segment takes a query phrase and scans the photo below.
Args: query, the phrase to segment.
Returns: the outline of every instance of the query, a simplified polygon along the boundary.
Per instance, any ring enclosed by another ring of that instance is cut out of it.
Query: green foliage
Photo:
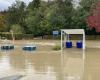
[[[6,30],[5,19],[4,13],[3,15],[1,12],[0,17],[0,31],[2,31]]]
[[[61,50],[61,46],[57,44],[53,47],[53,50],[57,50],[55,51]]]
[[[14,24],[22,25],[20,26],[23,27],[25,30],[25,25],[26,11],[25,10],[26,6],[24,2],[18,0],[13,4],[11,4],[13,5],[9,7],[8,12],[6,18],[6,24],[9,28],[10,30],[10,26],[12,26]]]
[[[76,28],[80,28],[85,29],[87,28],[86,19],[86,17],[91,13],[89,13],[91,5],[94,5],[95,2],[100,0],[81,0],[78,8],[74,8],[73,5],[72,0],[52,0],[54,1],[48,0],[48,2],[47,2],[40,0],[33,0],[32,3],[31,1],[27,7],[24,2],[18,0],[11,6],[10,6],[7,12],[6,21],[5,20],[6,24],[5,26],[4,24],[2,28],[1,26],[3,25],[0,25],[0,31],[10,31],[12,29],[16,31],[14,32],[22,33],[33,34],[35,36],[45,35],[49,35],[51,34],[53,30],[59,30],[63,28],[65,29]],[[0,23],[4,20],[4,19],[0,17]],[[15,27],[16,26],[18,27]]]
[[[54,30],[60,30],[63,26],[64,28],[64,26],[66,22],[65,23],[66,20],[62,14],[58,12],[59,10],[58,6],[55,4],[52,6],[48,9],[47,9],[46,13],[47,12],[46,14],[48,15],[45,15],[45,17],[47,20],[49,24],[49,26],[52,32],[53,29]]]
[[[88,14],[83,10],[81,9],[76,9],[78,10],[74,10],[72,18],[72,22],[71,25],[75,27],[72,28],[80,28],[85,29],[87,25],[86,22],[86,18]]]
[[[17,24],[15,24],[11,26],[11,30],[15,33],[23,33],[23,30],[21,26]]]
[[[34,10],[35,8],[39,8],[40,6],[41,1],[39,0],[33,0],[33,1],[29,3],[28,8]]]
[[[82,28],[86,30],[87,28],[87,26],[86,19],[89,14],[91,14],[90,11],[92,6],[98,1],[100,1],[100,0],[81,0],[79,8],[76,10],[78,15],[76,16],[75,16],[76,14],[73,16],[76,17],[76,19],[74,18],[73,17],[73,21],[74,19],[77,21],[77,26],[80,28]]]
[[[92,6],[98,1],[100,1],[100,0],[81,0],[80,5],[81,8],[87,12],[89,12],[91,7]]]
[[[41,32],[40,24],[42,19],[43,14],[42,13],[41,8],[37,9],[39,10],[35,9],[33,10],[35,11],[31,11],[26,19],[26,23],[28,28],[31,34],[32,33],[35,35],[39,35]]]

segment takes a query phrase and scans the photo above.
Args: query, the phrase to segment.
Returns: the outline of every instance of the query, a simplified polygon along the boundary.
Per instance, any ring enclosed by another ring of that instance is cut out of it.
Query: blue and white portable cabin
[[[72,43],[70,39],[69,40],[69,35],[72,34],[77,34],[75,35],[81,34],[83,36],[81,41],[79,41],[76,43],[76,47],[79,48],[85,49],[85,33],[84,29],[61,29],[61,51],[64,47],[71,48],[72,47]],[[64,42],[64,46],[63,44]]]

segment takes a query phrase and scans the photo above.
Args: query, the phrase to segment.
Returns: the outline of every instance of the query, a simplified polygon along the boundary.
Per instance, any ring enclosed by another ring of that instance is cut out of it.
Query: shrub
[[[23,34],[22,33],[24,32],[23,28],[19,25],[18,24],[14,24],[11,26],[11,30],[15,33]]]
[[[57,50],[55,51],[60,50],[61,50],[61,46],[58,44],[56,44],[53,48],[53,50]]]

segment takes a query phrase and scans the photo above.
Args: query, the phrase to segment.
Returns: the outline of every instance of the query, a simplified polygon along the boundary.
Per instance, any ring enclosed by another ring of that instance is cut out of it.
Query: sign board
[[[58,35],[59,33],[59,31],[53,31],[53,35]]]

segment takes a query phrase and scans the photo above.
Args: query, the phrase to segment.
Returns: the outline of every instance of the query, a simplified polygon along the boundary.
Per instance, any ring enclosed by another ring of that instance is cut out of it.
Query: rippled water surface
[[[49,47],[45,47],[45,46],[40,49],[34,52],[26,52],[20,49],[16,49],[11,51],[0,51],[0,78],[13,75],[23,75],[23,77],[18,80],[100,80],[100,49],[90,48],[89,48],[84,51],[80,49],[76,49],[72,48],[73,49],[68,49],[64,50],[61,54],[61,51],[52,51],[48,49],[52,49]]]

